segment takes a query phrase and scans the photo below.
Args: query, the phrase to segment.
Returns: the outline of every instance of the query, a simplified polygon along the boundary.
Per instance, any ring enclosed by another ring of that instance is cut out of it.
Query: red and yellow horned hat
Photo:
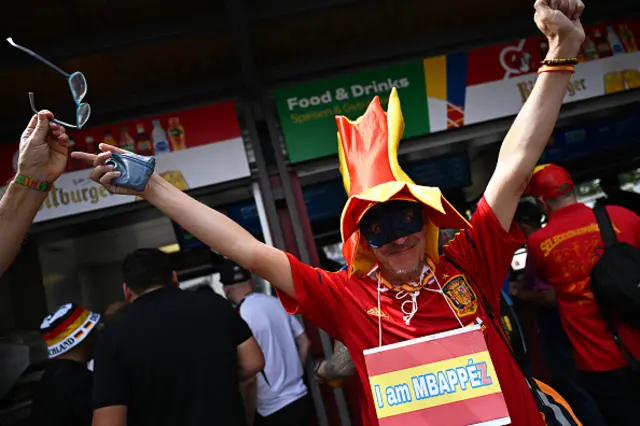
[[[404,129],[404,122],[397,90],[393,88],[390,95],[387,113],[383,110],[379,97],[375,97],[368,107],[364,115],[353,122],[343,116],[337,116],[338,138],[340,169],[346,191],[349,197],[341,215],[341,234],[343,242],[343,255],[349,266],[349,275],[363,276],[369,273],[378,263],[370,246],[360,235],[358,224],[366,212],[374,205],[396,199],[405,199],[420,202],[427,208],[426,228],[427,238],[426,255],[436,263],[438,259],[438,242],[439,228],[456,229],[465,229],[471,226],[443,196],[439,188],[416,185],[401,168],[398,162],[397,151]]]

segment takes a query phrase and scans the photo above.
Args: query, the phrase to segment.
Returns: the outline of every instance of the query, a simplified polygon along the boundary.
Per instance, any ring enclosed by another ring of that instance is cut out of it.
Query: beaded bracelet
[[[52,188],[52,184],[48,182],[38,181],[26,176],[21,174],[17,174],[14,180],[14,182],[21,185],[40,192],[48,192]]]
[[[541,66],[545,66],[546,65],[550,66],[565,65],[577,65],[579,62],[577,58],[558,58],[560,59],[555,59],[545,60],[541,61]]]
[[[565,72],[574,73],[576,68],[572,65],[562,66],[551,66],[547,65],[539,68],[538,73],[539,75],[545,72]]]

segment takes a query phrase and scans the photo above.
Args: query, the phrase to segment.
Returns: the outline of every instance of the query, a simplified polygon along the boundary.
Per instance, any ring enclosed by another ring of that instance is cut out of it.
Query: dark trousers
[[[256,413],[256,416],[254,426],[308,426],[311,422],[311,416],[312,412],[309,394],[299,399],[284,407],[278,411],[268,416],[263,417]]]
[[[625,368],[602,372],[581,372],[582,381],[587,389],[591,394],[599,408],[608,426],[636,426],[640,424],[640,419],[637,412],[640,401],[640,372],[634,371],[629,367]]]
[[[584,426],[607,426],[597,404],[581,381],[580,374],[575,367],[572,348],[569,342],[557,341],[546,339],[541,335],[541,345],[543,353],[551,374],[553,387],[570,405],[574,413]]]

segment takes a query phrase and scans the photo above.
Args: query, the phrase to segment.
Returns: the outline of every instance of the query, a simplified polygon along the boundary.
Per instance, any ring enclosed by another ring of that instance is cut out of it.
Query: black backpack
[[[594,208],[594,212],[604,245],[604,251],[601,257],[594,265],[591,272],[591,287],[600,311],[617,344],[628,359],[632,367],[640,370],[640,363],[628,350],[620,338],[613,319],[616,315],[622,320],[640,331],[640,250],[626,243],[618,241],[616,235],[605,206],[599,204]]]

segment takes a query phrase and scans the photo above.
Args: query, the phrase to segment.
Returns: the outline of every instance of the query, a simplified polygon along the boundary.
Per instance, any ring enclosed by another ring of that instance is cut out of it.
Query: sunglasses
[[[362,235],[372,248],[379,248],[398,239],[421,231],[423,226],[422,207],[420,203],[400,200],[395,200],[379,204],[370,209],[360,221],[359,228]]]
[[[47,65],[61,74],[66,78],[76,106],[76,124],[70,124],[53,118],[53,121],[68,128],[80,129],[88,122],[91,112],[91,108],[89,104],[82,101],[86,95],[88,87],[85,76],[80,72],[76,72],[69,74],[49,61],[29,49],[15,43],[10,37],[6,40],[14,47],[26,53]],[[35,96],[33,92],[29,92],[29,97],[30,105],[33,112],[37,114],[38,110],[35,106]]]

